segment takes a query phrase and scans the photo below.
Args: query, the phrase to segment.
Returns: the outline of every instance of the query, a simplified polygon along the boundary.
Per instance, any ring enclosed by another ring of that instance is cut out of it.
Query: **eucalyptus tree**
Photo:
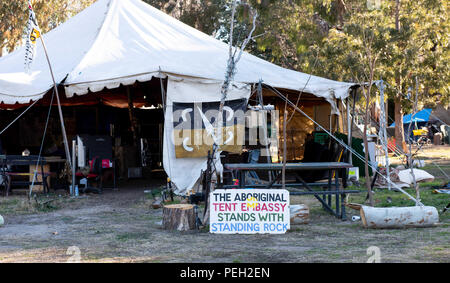
[[[16,0],[12,1],[0,1],[0,57],[4,49],[8,52],[12,52],[16,47],[21,45],[25,34],[28,17],[28,0]],[[44,33],[56,27],[95,1],[96,0],[33,0],[32,4],[36,14],[40,27]]]
[[[376,79],[384,79],[388,85],[386,93],[395,103],[395,121],[397,125],[395,135],[398,147],[404,150],[404,134],[402,125],[404,112],[412,107],[413,103],[409,98],[407,89],[415,87],[416,77],[420,81],[421,103],[435,104],[439,103],[447,105],[449,97],[449,61],[448,34],[449,26],[446,1],[436,0],[397,1],[381,1],[381,5],[374,9],[370,9],[366,6],[362,5],[353,9],[347,14],[344,24],[340,29],[332,28],[324,40],[312,46],[308,52],[311,58],[316,52],[320,54],[320,67],[316,69],[317,74],[340,80],[357,81],[361,76],[360,68],[363,63],[359,58],[366,57],[364,46],[365,38],[351,32],[356,26],[369,27],[385,46],[378,46],[382,51],[379,55],[374,73]],[[357,48],[348,48],[355,45]]]

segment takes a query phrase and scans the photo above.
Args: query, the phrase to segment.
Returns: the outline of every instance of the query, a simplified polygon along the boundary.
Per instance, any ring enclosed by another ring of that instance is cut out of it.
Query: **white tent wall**
[[[175,193],[179,194],[183,194],[192,189],[200,177],[202,170],[206,170],[207,164],[207,158],[176,158],[174,137],[173,116],[173,102],[184,103],[220,102],[220,92],[222,85],[221,81],[203,80],[199,80],[169,76],[167,90],[167,100],[165,116],[163,151],[164,168],[172,183],[176,185]],[[233,84],[229,91],[227,100],[246,99],[250,98],[251,86],[244,84]],[[219,174],[222,172],[222,166],[218,157],[216,163],[216,168]]]

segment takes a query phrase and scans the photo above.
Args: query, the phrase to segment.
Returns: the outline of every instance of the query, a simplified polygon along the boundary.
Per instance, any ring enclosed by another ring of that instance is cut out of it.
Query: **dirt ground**
[[[372,254],[367,252],[369,247],[374,246],[380,249],[381,262],[450,262],[450,218],[441,218],[441,223],[438,227],[418,229],[370,230],[361,227],[361,222],[343,221],[336,219],[322,210],[320,203],[312,197],[291,197],[291,204],[306,203],[311,207],[311,219],[308,225],[291,226],[291,230],[284,235],[214,235],[205,230],[184,233],[163,231],[160,227],[163,211],[150,208],[151,201],[143,191],[159,185],[141,181],[129,183],[118,191],[107,190],[101,195],[90,195],[76,200],[65,198],[58,209],[49,212],[35,211],[20,213],[14,210],[0,210],[5,219],[5,225],[0,228],[0,262],[65,262],[70,261],[97,262],[256,262],[366,262]],[[450,174],[450,147],[437,148],[429,149],[428,158],[433,158]],[[12,202],[0,196],[0,207]],[[348,218],[359,213],[348,210]],[[21,196],[13,196],[11,200],[26,199]]]

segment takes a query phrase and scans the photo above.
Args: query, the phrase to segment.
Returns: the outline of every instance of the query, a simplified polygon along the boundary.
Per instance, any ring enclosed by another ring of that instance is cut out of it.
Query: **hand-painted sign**
[[[220,234],[283,234],[290,229],[289,200],[289,193],[287,190],[249,189],[241,190],[217,190],[210,193],[210,232]]]

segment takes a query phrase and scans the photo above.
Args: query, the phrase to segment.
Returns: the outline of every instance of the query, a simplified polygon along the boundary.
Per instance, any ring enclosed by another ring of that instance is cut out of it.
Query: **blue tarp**
[[[430,116],[432,111],[432,109],[424,109],[421,111],[416,113],[411,120],[411,114],[405,115],[403,117],[403,123],[406,124],[418,122],[418,123],[423,122],[427,122],[430,120]],[[389,126],[391,127],[395,127],[395,123],[394,123]]]

